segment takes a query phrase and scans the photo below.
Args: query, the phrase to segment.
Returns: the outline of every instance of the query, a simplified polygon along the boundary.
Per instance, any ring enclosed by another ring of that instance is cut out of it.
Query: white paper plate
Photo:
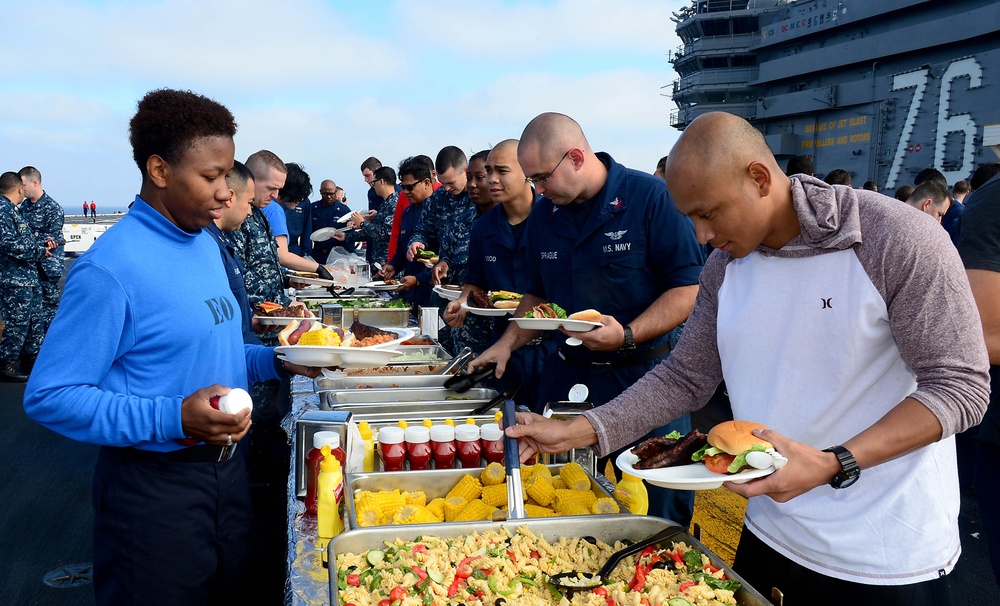
[[[462,290],[455,290],[444,288],[440,285],[436,285],[438,286],[434,286],[432,290],[440,296],[445,299],[451,301],[457,300],[461,296]]]
[[[315,231],[310,234],[310,240],[317,242],[325,241],[331,239],[338,230],[335,228],[330,227],[326,227]]]
[[[515,309],[478,308],[480,307],[469,306],[467,301],[464,301],[461,305],[462,308],[475,315],[497,317],[505,316],[515,311]]]
[[[397,351],[372,347],[365,348],[343,347],[303,346],[296,345],[276,347],[275,351],[280,359],[296,364],[313,367],[326,367],[335,366],[343,368],[366,368],[384,366],[392,359],[403,354]]]
[[[328,287],[334,285],[334,281],[320,278],[302,277],[293,275],[289,275],[289,279],[290,281],[319,286],[324,286]]]
[[[354,211],[351,211],[346,214],[340,217],[337,221],[339,223],[343,223],[349,220],[354,213]]]
[[[517,323],[522,329],[539,330],[557,330],[562,327],[569,331],[580,332],[587,332],[603,325],[598,322],[593,322],[576,320],[545,318],[511,318],[510,321]]]
[[[253,319],[258,321],[259,324],[265,326],[285,326],[296,320],[319,320],[315,317],[303,318],[279,317],[265,316],[260,316],[254,315]]]
[[[737,483],[742,483],[769,475],[776,470],[774,466],[764,469],[749,469],[736,474],[720,474],[709,471],[707,467],[701,463],[655,469],[639,470],[632,468],[639,458],[629,450],[626,450],[617,457],[617,464],[621,470],[644,480],[650,484],[666,488],[682,490],[707,490],[721,487],[724,482],[729,481]]]
[[[399,289],[401,285],[399,284],[387,284],[383,281],[375,281],[364,284],[363,286],[377,292],[390,291],[394,291]]]

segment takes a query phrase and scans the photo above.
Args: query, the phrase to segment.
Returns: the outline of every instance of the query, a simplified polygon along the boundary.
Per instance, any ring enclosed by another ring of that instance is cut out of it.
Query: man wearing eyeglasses
[[[419,259],[407,260],[407,249],[415,229],[419,223],[426,206],[425,202],[431,197],[434,191],[429,167],[417,157],[407,157],[399,166],[400,188],[408,196],[409,204],[402,214],[397,242],[394,256],[381,272],[384,279],[391,279],[399,273],[400,290],[404,291],[403,298],[415,305],[426,306],[430,298],[430,270]]]
[[[526,178],[543,197],[534,206],[528,220],[527,239],[529,286],[514,316],[520,317],[542,302],[556,303],[570,313],[592,308],[602,312],[602,326],[589,332],[549,333],[559,340],[557,355],[547,360],[541,382],[539,403],[564,400],[573,384],[582,383],[589,387],[589,400],[596,406],[610,401],[666,357],[676,339],[675,329],[685,321],[694,304],[704,257],[690,220],[676,210],[664,182],[647,173],[626,168],[605,153],[594,153],[578,123],[564,114],[546,113],[534,118],[523,131],[516,155]],[[473,361],[472,368],[496,361],[498,377],[504,372],[512,351],[541,335],[511,323],[499,341]],[[662,516],[686,525],[692,513],[692,494],[650,489],[650,514]],[[685,416],[654,433],[661,435],[674,429],[684,433],[690,430],[690,418]],[[564,341],[572,335],[583,344],[569,347]]]

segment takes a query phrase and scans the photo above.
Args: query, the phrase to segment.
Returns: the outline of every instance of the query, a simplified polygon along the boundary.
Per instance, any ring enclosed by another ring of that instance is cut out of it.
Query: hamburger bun
[[[732,455],[737,455],[757,444],[761,445],[765,448],[773,448],[772,444],[750,433],[756,428],[767,429],[764,425],[749,421],[733,420],[721,423],[712,428],[707,436],[709,444]]]
[[[516,309],[521,301],[518,300],[498,300],[493,302],[494,308],[501,309]]]
[[[589,309],[581,311],[568,315],[568,320],[575,320],[601,323],[602,315],[599,311],[592,309]]]

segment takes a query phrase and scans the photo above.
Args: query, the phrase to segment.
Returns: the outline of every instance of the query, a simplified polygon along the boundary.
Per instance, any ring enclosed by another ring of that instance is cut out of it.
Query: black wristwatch
[[[624,352],[631,351],[635,350],[636,348],[634,341],[633,330],[627,325],[623,326],[624,338],[624,343],[620,350]]]
[[[835,445],[823,450],[825,452],[830,452],[836,455],[841,466],[841,471],[835,475],[830,484],[833,488],[838,489],[846,488],[854,484],[860,477],[861,471],[852,453],[844,447],[840,445]]]

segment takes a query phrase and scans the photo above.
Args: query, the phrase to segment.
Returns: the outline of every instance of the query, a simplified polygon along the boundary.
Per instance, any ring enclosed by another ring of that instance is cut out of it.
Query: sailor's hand
[[[624,331],[620,323],[613,316],[603,315],[601,321],[603,326],[584,332],[570,331],[560,328],[561,332],[570,337],[574,337],[582,341],[584,346],[594,351],[601,351],[605,352],[616,351],[624,345]]]
[[[840,464],[835,454],[823,451],[785,437],[775,431],[768,429],[755,429],[752,434],[771,443],[776,451],[788,460],[786,464],[770,475],[745,483],[724,482],[724,486],[734,492],[748,497],[765,495],[777,502],[786,502],[819,486],[830,483],[835,475],[840,471]]]
[[[469,363],[468,370],[470,374],[492,363],[496,363],[495,378],[501,378],[511,355],[511,350],[499,341],[479,355]]]
[[[419,285],[416,277],[412,276],[404,276],[400,281],[398,290],[403,291],[408,291],[414,288]]]
[[[466,316],[467,310],[461,307],[461,300],[449,302],[446,307],[443,316],[445,323],[454,328],[461,328],[464,324],[464,320]]]
[[[440,285],[442,280],[448,275],[450,268],[447,261],[440,261],[431,269],[431,283],[435,286]]]
[[[516,412],[517,425],[504,428],[506,435],[518,439],[520,459],[522,463],[539,454],[547,453],[551,454],[566,452],[576,448],[597,444],[597,435],[589,421],[582,416],[570,421],[560,421],[547,418],[535,413],[525,412]]]
[[[181,408],[182,425],[185,435],[192,440],[220,446],[226,445],[231,436],[232,442],[237,442],[245,436],[251,425],[251,409],[244,409],[233,414],[223,412],[213,407],[210,402],[211,398],[229,393],[230,388],[216,384],[198,390],[184,399]]]
[[[419,251],[424,250],[425,248],[424,244],[420,242],[414,242],[409,245],[407,252],[407,260],[413,261]]]

